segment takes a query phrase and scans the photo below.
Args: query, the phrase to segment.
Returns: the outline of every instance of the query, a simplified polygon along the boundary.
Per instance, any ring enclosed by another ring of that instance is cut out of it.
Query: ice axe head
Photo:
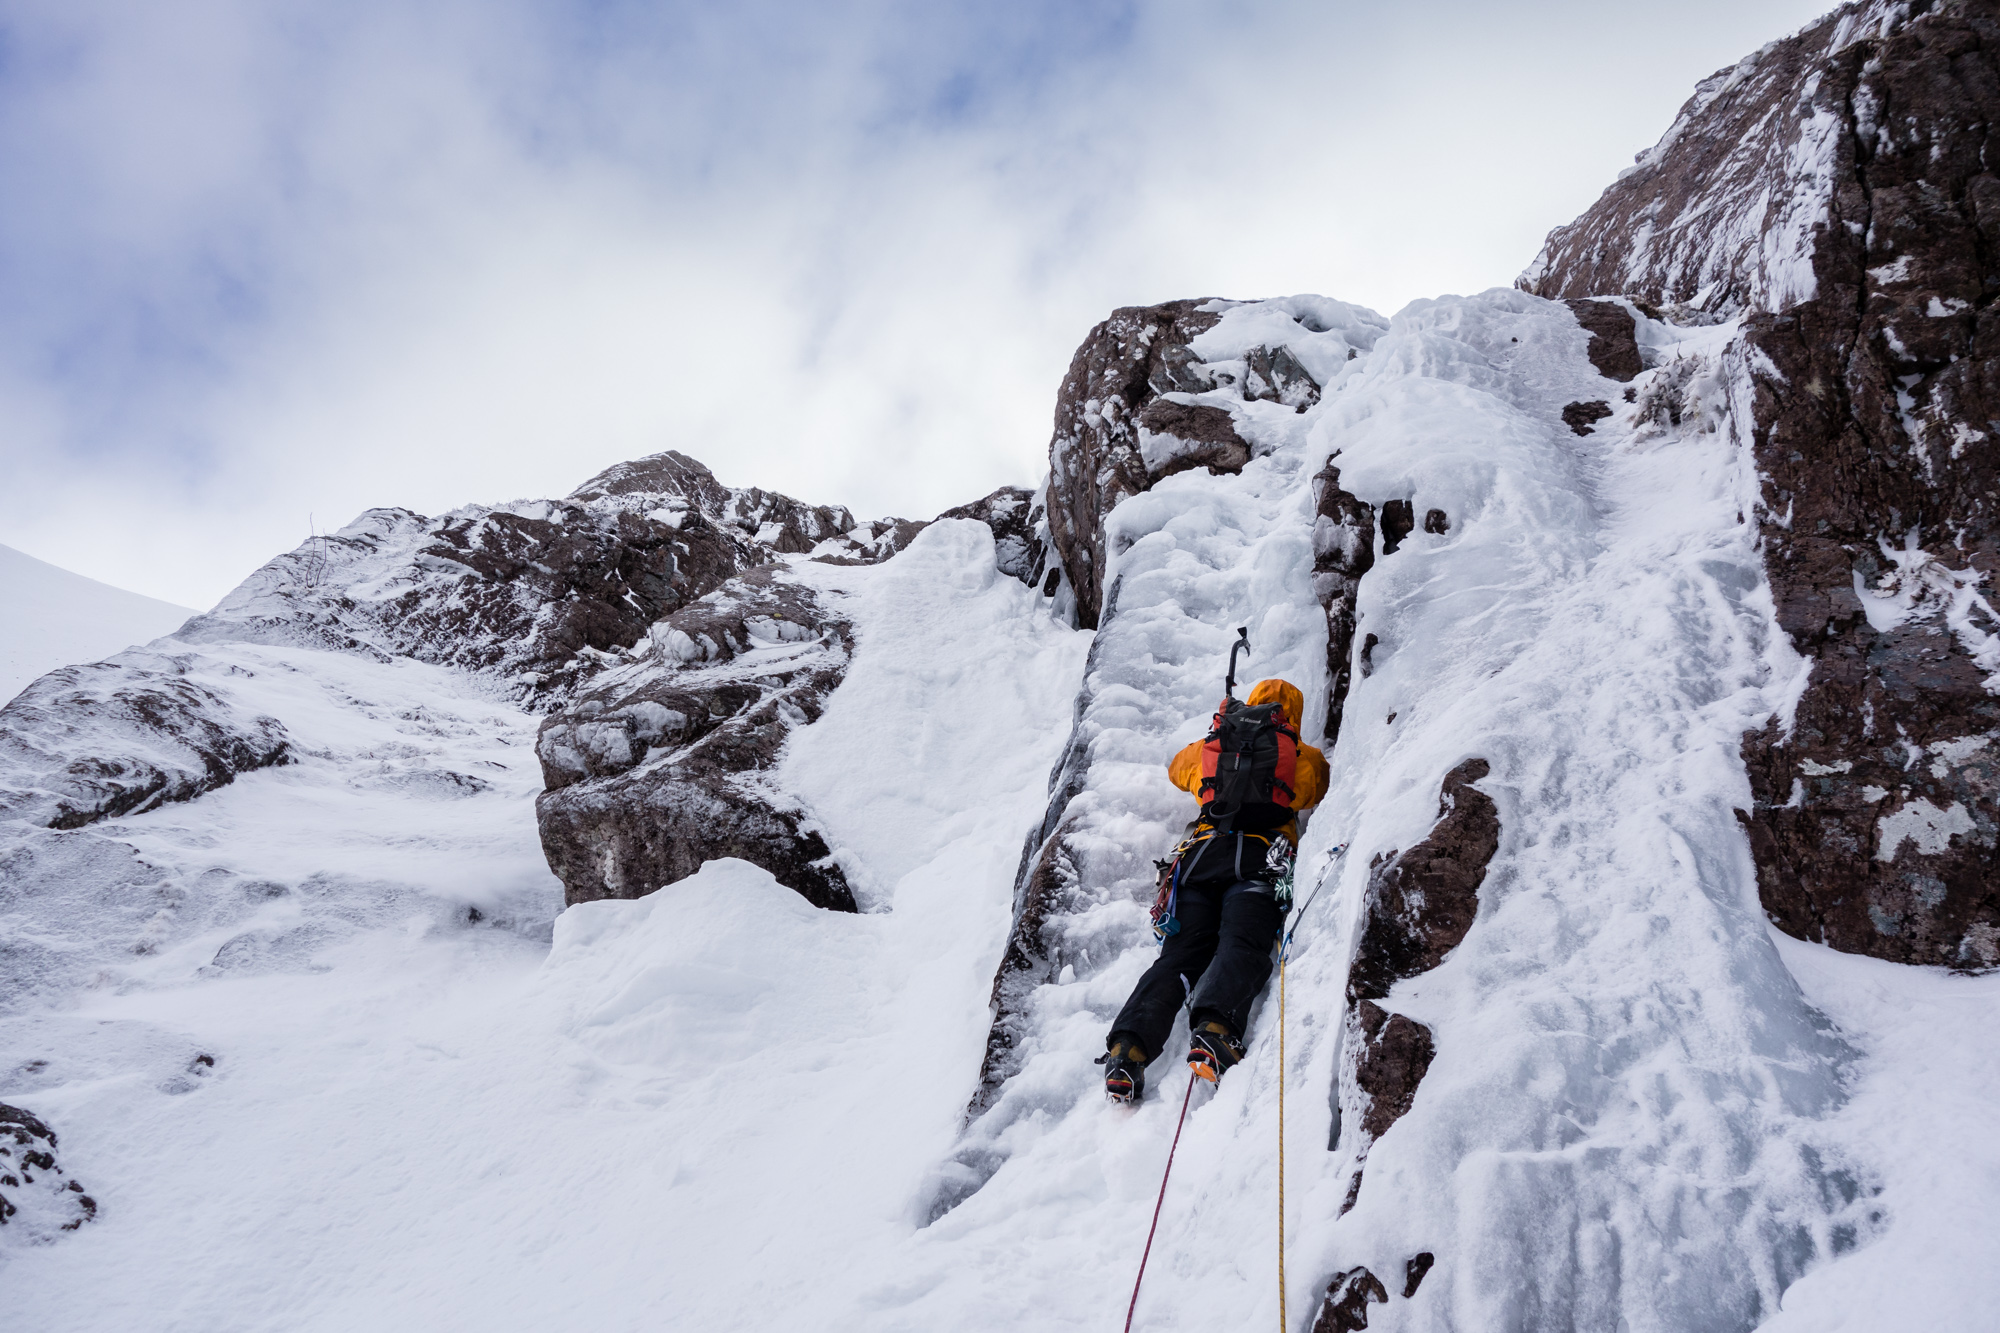
[[[1248,654],[1250,650],[1246,627],[1239,627],[1237,641],[1232,645],[1229,664],[1225,684],[1225,698],[1233,698],[1233,692],[1238,652]]]

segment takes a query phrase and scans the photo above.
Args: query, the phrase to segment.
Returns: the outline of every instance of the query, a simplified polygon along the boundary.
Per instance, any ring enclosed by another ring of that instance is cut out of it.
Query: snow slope
[[[1288,1326],[1306,1328],[1329,1276],[1365,1263],[1392,1287],[1370,1330],[1890,1328],[1980,1329],[2000,1292],[1994,1231],[1981,1211],[2000,1175],[1985,1112],[2000,1089],[1994,981],[1872,963],[1779,937],[1764,922],[1735,808],[1749,799],[1736,742],[1797,696],[1799,665],[1775,627],[1756,549],[1736,330],[1639,323],[1649,365],[1629,402],[1585,358],[1586,336],[1562,305],[1503,290],[1412,305],[1330,376],[1316,408],[1246,415],[1257,454],[1239,476],[1174,475],[1111,514],[1106,613],[1094,637],[1053,623],[1033,591],[998,572],[986,526],[945,520],[881,566],[793,565],[855,623],[856,655],[821,720],[797,732],[779,776],[817,815],[864,912],[820,913],[746,863],[723,861],[642,900],[560,905],[533,838],[532,718],[455,669],[228,641],[201,644],[192,664],[292,730],[301,757],[185,803],[67,833],[35,830],[1,850],[0,938],[35,939],[48,982],[0,1013],[0,1096],[49,1120],[101,1213],[62,1244],[0,1252],[9,1319],[36,1329],[996,1329],[1118,1326],[1187,1076],[1163,1060],[1144,1106],[1108,1107],[1089,1059],[1152,948],[1142,901],[1148,859],[1191,803],[1166,785],[1160,764],[1212,706],[1234,626],[1250,624],[1253,676],[1282,672],[1323,701],[1326,621],[1311,592],[1313,477],[1331,453],[1355,495],[1447,511],[1447,531],[1415,533],[1362,580],[1360,624],[1377,642],[1349,697],[1328,800],[1306,831],[1301,892],[1321,883],[1287,973],[1284,1068],[1273,995],[1254,1016],[1246,1064],[1194,1097],[1138,1313],[1147,1329],[1267,1326],[1278,1318],[1278,1094],[1285,1088]],[[1410,1111],[1357,1159],[1355,1090],[1341,1081],[1343,988],[1370,860],[1425,836],[1443,773],[1468,756],[1487,758],[1503,834],[1465,944],[1383,1001],[1431,1028],[1439,1051]],[[1021,848],[1072,726],[1091,754],[1083,831],[1104,874],[1052,928],[1066,963],[1032,998],[1020,1068],[967,1127]],[[1560,420],[1565,402],[1605,398],[1615,411],[1582,437]],[[1400,1275],[1419,1251],[1438,1263],[1410,1299]]]
[[[172,632],[196,612],[94,581],[0,544],[0,704],[11,698],[33,679],[59,666],[97,661],[131,645],[143,643]]]
[[[284,690],[324,693],[343,725],[363,700],[378,726],[341,744],[310,733],[301,764],[245,776],[199,801],[97,826],[89,835],[181,868],[182,916],[218,917],[243,898],[256,912],[181,934],[137,963],[106,963],[76,1007],[0,1018],[0,1094],[57,1120],[73,1173],[108,1183],[99,1224],[57,1246],[16,1253],[6,1270],[10,1312],[35,1329],[656,1326],[766,1327],[775,1312],[880,1275],[848,1246],[885,1251],[906,1235],[926,1174],[948,1148],[976,1075],[987,988],[1005,931],[1012,862],[1063,734],[1086,639],[1039,616],[1033,592],[997,570],[986,526],[941,521],[885,567],[799,566],[855,618],[858,652],[840,694],[788,760],[793,781],[822,808],[849,877],[881,910],[856,916],[818,911],[744,862],[722,862],[645,900],[588,904],[561,915],[545,963],[537,935],[561,902],[532,842],[531,722],[442,668],[244,646],[216,647]],[[432,792],[441,771],[487,776],[473,793]],[[304,700],[251,696],[299,730]],[[215,1056],[213,1075],[186,1072],[202,1053]],[[103,919],[78,934],[116,937]]]

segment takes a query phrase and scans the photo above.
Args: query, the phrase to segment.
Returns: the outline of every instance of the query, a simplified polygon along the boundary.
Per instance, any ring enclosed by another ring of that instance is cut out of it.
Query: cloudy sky
[[[1504,284],[1667,125],[1697,79],[1815,18],[1821,0],[1283,3],[1057,0],[978,5],[869,0],[694,5],[673,0],[0,0],[0,542],[134,591],[205,607],[268,556],[377,504],[437,512],[470,502],[565,493],[607,463],[671,447],[706,461],[720,477],[876,514],[924,516],[1041,471],[1055,388],[1077,342],[1111,307],[1188,296],[1322,292],[1392,312],[1410,299]]]

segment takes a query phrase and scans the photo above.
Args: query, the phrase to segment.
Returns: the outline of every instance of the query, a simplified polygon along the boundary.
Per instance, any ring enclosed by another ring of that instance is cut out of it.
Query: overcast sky
[[[1056,386],[1079,339],[1113,307],[1187,296],[1323,292],[1392,313],[1410,299],[1505,284],[1667,126],[1697,79],[1815,18],[1818,0],[1564,0],[1558,3],[899,3],[895,0],[709,4],[534,0],[0,0],[0,541],[99,580],[205,607],[272,554],[380,504],[436,513],[465,503],[562,494],[610,462],[673,447],[705,461],[725,483],[763,486],[877,515],[925,516],[1042,471]]]

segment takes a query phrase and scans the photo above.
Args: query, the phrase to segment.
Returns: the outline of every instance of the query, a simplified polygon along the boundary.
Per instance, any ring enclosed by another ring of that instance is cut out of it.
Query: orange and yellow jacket
[[[1327,762],[1320,749],[1300,743],[1290,806],[1294,811],[1303,811],[1317,804],[1325,794],[1330,779]],[[1302,725],[1303,699],[1301,692],[1287,681],[1273,678],[1258,682],[1245,699],[1250,704],[1279,703],[1290,725],[1296,730]],[[1180,788],[1198,796],[1202,778],[1202,754],[1204,741],[1198,740],[1183,747],[1168,764],[1169,778]],[[1296,846],[1299,837],[1295,819],[1273,832],[1281,833]],[[1197,827],[1190,836],[1198,840],[1203,830]]]

